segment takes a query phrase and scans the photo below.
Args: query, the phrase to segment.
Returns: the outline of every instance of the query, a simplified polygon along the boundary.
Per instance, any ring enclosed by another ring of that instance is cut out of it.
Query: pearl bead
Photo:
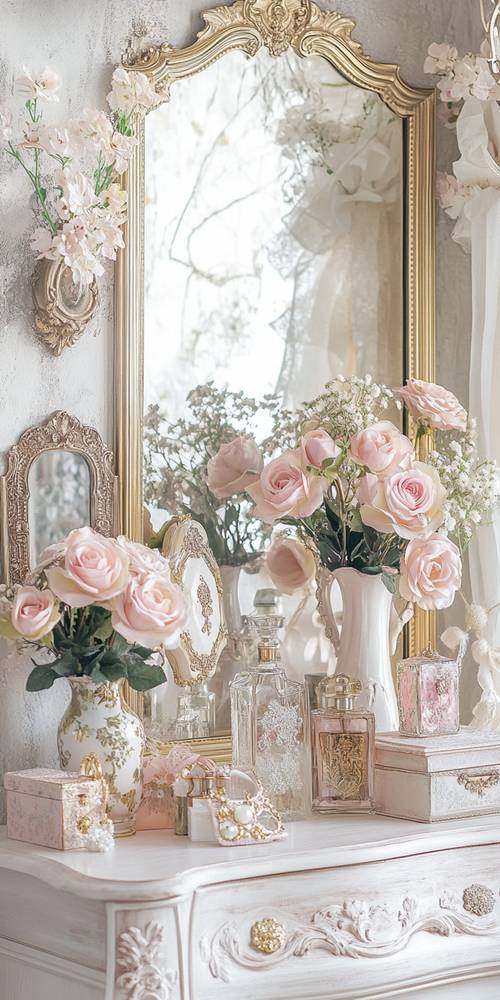
[[[234,809],[234,816],[237,822],[243,825],[248,825],[254,822],[254,811],[251,805],[245,804],[241,804]]]
[[[234,840],[237,836],[239,831],[237,826],[229,820],[224,820],[220,825],[220,834],[223,839],[230,841]]]

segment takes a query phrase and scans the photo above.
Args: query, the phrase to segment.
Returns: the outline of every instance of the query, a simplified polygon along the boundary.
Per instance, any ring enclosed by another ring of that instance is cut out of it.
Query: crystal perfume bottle
[[[318,685],[318,708],[311,712],[313,751],[313,810],[321,812],[368,812],[373,810],[375,718],[373,713],[365,709],[356,709],[354,702],[356,695],[361,692],[362,686],[359,681],[344,674],[327,675]]]
[[[265,793],[284,819],[298,819],[308,815],[310,810],[308,698],[305,686],[299,682],[289,680],[281,663],[278,633],[284,622],[283,616],[274,614],[256,615],[246,618],[246,626],[253,630],[257,638],[257,661],[238,673],[231,684],[231,707],[233,754],[233,765],[253,770],[263,785]]]
[[[177,701],[177,714],[173,726],[173,735],[175,739],[187,739],[206,738],[213,734],[215,726],[215,694],[208,690],[207,681],[203,681],[198,684],[180,690]]]

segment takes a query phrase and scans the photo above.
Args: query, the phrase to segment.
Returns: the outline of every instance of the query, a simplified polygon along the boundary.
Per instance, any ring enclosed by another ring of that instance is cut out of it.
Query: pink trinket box
[[[460,669],[456,660],[443,657],[428,647],[423,653],[399,662],[397,668],[397,682],[400,725],[399,732],[404,736],[415,736],[419,737],[452,735],[458,733],[460,726],[459,699],[459,683]]]
[[[6,790],[7,820],[7,833],[9,838],[60,850],[82,849],[85,845],[85,835],[102,819],[104,808],[104,793],[102,780],[73,772],[36,768],[15,772],[7,772],[4,776],[4,786]]]

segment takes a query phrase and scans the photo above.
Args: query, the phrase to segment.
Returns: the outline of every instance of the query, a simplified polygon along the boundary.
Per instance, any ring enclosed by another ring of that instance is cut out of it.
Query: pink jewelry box
[[[104,808],[103,785],[101,780],[73,772],[36,768],[15,772],[7,772],[4,776],[4,786],[6,790],[7,820],[7,833],[9,838],[60,850],[81,849],[85,847],[85,835],[102,819]]]

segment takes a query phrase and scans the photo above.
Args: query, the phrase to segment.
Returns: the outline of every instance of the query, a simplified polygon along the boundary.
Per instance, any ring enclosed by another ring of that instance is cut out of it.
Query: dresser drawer
[[[500,846],[494,845],[431,853],[379,862],[244,880],[197,890],[193,904],[190,938],[191,968],[193,972],[192,995],[207,1000],[282,1000],[370,998],[394,995],[402,981],[407,988],[454,981],[457,976],[478,975],[485,962],[491,971],[492,937],[497,943],[493,951],[500,965]]]

